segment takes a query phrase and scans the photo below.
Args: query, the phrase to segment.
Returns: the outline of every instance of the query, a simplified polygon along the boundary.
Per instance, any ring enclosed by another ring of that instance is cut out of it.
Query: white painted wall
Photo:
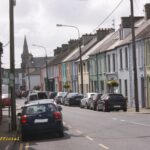
[[[31,91],[34,87],[35,86],[40,85],[40,75],[31,75],[29,76],[30,78],[30,89]],[[26,78],[27,91],[28,89],[29,91],[29,83],[28,76],[24,77]]]

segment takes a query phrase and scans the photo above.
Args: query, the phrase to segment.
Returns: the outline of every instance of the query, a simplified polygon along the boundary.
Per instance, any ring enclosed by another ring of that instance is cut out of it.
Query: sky
[[[86,34],[95,33],[96,29],[101,28],[109,28],[113,27],[113,19],[115,24],[115,29],[117,30],[121,21],[121,17],[130,15],[130,0],[122,0],[121,4],[101,26],[99,26],[104,19],[111,13],[114,8],[118,5],[121,0],[16,0],[16,5],[14,8],[14,27],[15,49],[15,67],[18,68],[20,67],[21,59],[21,55],[23,51],[23,46],[24,38],[26,35],[29,51],[34,57],[38,57],[45,56],[45,52],[44,48],[36,47],[32,45],[34,44],[39,45],[45,47],[48,56],[53,56],[53,50],[59,47],[63,44],[67,44],[70,39],[77,39],[78,35],[77,31],[73,28],[63,27],[56,27],[56,24],[61,24],[70,25],[78,27],[81,35]],[[9,68],[10,63],[9,48],[9,0],[0,0],[0,41],[5,45],[4,50],[2,57],[2,67]],[[134,0],[134,15],[139,16],[144,16],[144,3],[150,3],[150,0]]]

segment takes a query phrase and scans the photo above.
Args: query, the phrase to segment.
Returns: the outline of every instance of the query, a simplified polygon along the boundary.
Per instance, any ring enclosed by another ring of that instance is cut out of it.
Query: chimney
[[[82,35],[82,44],[85,45],[95,37],[97,36],[94,34],[84,34],[86,35]]]
[[[145,4],[145,16],[146,20],[150,19],[150,3],[146,3],[148,4]]]
[[[114,29],[112,28],[105,29],[101,28],[102,29],[97,30],[97,40],[100,41],[107,35],[110,33],[114,32]]]
[[[61,47],[56,47],[58,48],[54,49],[54,56],[56,56],[60,54],[62,49]]]
[[[68,50],[68,44],[62,44],[61,48],[62,46],[62,50],[63,52]]]
[[[75,39],[74,41],[73,39],[69,41],[68,44],[68,48],[69,50],[73,50],[74,48],[78,47],[79,43],[78,40]]]

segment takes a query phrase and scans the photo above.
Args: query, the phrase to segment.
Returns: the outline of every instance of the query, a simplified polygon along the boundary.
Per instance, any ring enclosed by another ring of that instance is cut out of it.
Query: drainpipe
[[[1,63],[2,65],[1,60],[1,56],[3,52],[3,45],[0,41],[0,123],[1,125],[2,117],[2,72]]]

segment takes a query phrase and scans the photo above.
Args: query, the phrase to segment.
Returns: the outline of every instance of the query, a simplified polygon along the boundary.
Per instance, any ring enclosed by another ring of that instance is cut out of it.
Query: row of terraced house
[[[121,93],[128,98],[128,107],[134,107],[134,81],[133,56],[132,45],[131,22],[131,17],[121,17],[121,24],[119,29],[115,31],[114,29],[98,29],[95,34],[86,34],[82,36],[80,40],[81,46],[82,59],[82,63],[80,65],[79,40],[70,40],[67,45],[63,43],[61,47],[57,47],[54,51],[54,57],[48,60],[48,67],[47,65],[49,82],[48,86],[50,91],[62,91],[66,90],[63,86],[67,84],[73,92],[81,92],[81,74],[80,69],[82,64],[83,71],[83,89],[84,93],[91,92],[97,92],[104,93],[109,92],[109,86],[107,83],[112,80],[117,82],[118,86],[115,88],[115,92]],[[140,16],[134,17],[135,35],[136,43],[135,41],[136,49],[137,70],[138,88],[138,93],[139,103],[140,107],[145,107],[150,108],[150,43],[150,4],[145,4],[145,16]],[[40,83],[42,90],[46,90],[45,89],[46,66],[44,64],[40,70]]]

